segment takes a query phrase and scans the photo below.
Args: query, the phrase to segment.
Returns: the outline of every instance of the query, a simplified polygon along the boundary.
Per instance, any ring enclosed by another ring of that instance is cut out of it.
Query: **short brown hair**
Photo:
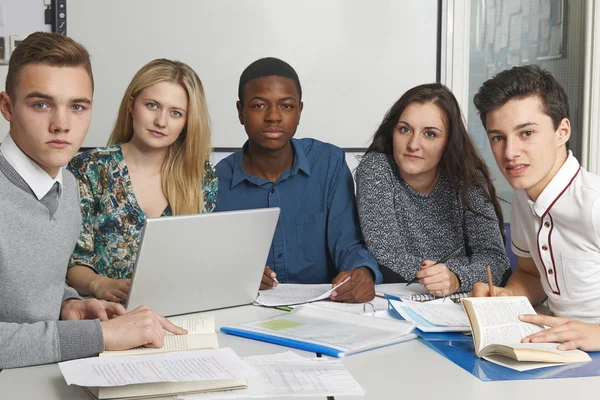
[[[13,97],[15,88],[18,82],[18,75],[22,68],[30,64],[42,64],[52,66],[58,66],[83,67],[88,73],[92,82],[92,89],[94,84],[89,53],[83,46],[72,39],[63,35],[57,33],[43,32],[36,32],[31,34],[17,46],[11,56],[6,81],[6,91],[10,97]]]

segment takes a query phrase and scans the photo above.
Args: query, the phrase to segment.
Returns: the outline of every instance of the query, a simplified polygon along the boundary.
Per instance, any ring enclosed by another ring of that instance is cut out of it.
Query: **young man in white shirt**
[[[127,313],[121,305],[93,299],[83,300],[65,282],[68,262],[80,232],[81,223],[78,189],[74,176],[63,168],[79,149],[90,125],[93,90],[93,81],[89,56],[83,46],[60,34],[37,32],[26,38],[13,53],[10,60],[5,92],[0,93],[0,111],[10,124],[10,132],[0,147],[0,369],[48,363],[95,355],[105,350],[120,350],[144,345],[161,347],[164,342],[164,329],[180,335],[186,333],[145,306]]]
[[[600,243],[600,177],[584,170],[566,147],[571,134],[567,94],[552,75],[535,65],[517,67],[501,72],[484,83],[475,96],[474,101],[488,136],[495,159],[502,173],[514,189],[511,220],[511,241],[513,251],[517,256],[516,269],[504,288],[495,288],[496,295],[516,295],[527,296],[533,305],[540,304],[547,296],[549,308],[556,317],[538,315],[520,316],[522,321],[546,325],[552,328],[524,338],[523,342],[560,342],[559,350],[579,348],[590,351],[600,350]],[[488,296],[487,284],[477,283],[471,294],[475,296]]]

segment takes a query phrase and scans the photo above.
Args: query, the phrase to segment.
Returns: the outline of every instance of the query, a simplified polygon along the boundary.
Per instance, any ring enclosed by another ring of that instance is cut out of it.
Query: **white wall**
[[[213,128],[213,143],[215,147],[240,147],[246,138],[237,120],[235,105],[240,74],[247,65],[261,57],[274,56],[289,62],[298,72],[303,89],[304,110],[297,135],[325,140],[345,148],[364,148],[387,110],[405,91],[415,85],[436,81],[438,0],[379,0],[371,2],[360,0],[309,0],[289,2],[276,0],[238,1],[234,0],[68,0],[69,20],[69,35],[87,47],[91,54],[96,84],[95,101],[91,129],[83,145],[92,147],[105,144],[111,131],[122,95],[135,72],[152,59],[162,57],[181,60],[196,70],[204,85]]]
[[[50,31],[52,26],[44,24],[44,0],[0,0],[0,5],[3,9],[4,18],[3,19],[4,23],[0,28],[0,36],[5,37],[6,56],[8,54],[8,39],[11,34],[16,34],[27,35],[36,31]]]
[[[44,0],[0,0],[0,5],[3,10],[3,20],[4,24],[0,27],[0,37],[5,37],[5,59],[8,60],[9,48],[9,35],[16,34],[27,35],[36,31],[50,31],[52,26],[44,24],[44,11],[45,9]],[[8,65],[0,65],[0,91],[4,90],[6,77],[8,69]],[[8,132],[9,126],[8,122],[2,117],[0,117],[0,141],[2,141]]]

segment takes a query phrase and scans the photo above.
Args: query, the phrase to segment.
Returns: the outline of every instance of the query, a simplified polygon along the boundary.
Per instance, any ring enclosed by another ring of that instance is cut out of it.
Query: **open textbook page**
[[[234,390],[177,396],[180,399],[195,400],[269,398],[323,396],[342,396],[363,395],[364,391],[340,361],[326,358],[305,358],[289,351],[277,354],[247,357],[243,359],[260,374],[248,377],[248,388],[240,390]]]
[[[543,326],[519,321],[518,316],[524,314],[536,314],[527,297],[517,296],[514,297],[495,297],[463,299],[463,305],[468,316],[472,327],[475,351],[478,356],[511,368],[519,370],[533,369],[549,365],[546,363],[569,363],[586,362],[591,360],[588,354],[579,350],[571,350],[565,351],[557,349],[558,343],[521,343],[522,338],[545,329]],[[498,356],[508,357],[521,362],[528,362],[528,365],[515,368],[515,363],[504,360]],[[535,362],[547,364],[545,365],[535,366]]]
[[[100,353],[100,357],[113,356],[152,354],[186,350],[215,349],[219,347],[215,326],[214,315],[192,315],[169,318],[172,323],[189,331],[187,335],[175,335],[165,331],[164,346],[160,348],[146,347],[142,346],[128,350],[118,351],[107,351]]]
[[[329,298],[333,290],[347,282],[351,278],[349,277],[335,287],[330,284],[279,284],[272,289],[259,291],[259,294],[256,300],[256,304],[271,307],[301,304]]]
[[[473,324],[475,347],[476,352],[480,352],[482,349],[491,344],[504,344],[509,345],[521,343],[521,339],[527,336],[538,332],[544,329],[544,326],[522,322],[517,317],[522,314],[537,314],[526,297],[492,297],[490,298],[471,298],[467,300],[463,300],[463,304]]]

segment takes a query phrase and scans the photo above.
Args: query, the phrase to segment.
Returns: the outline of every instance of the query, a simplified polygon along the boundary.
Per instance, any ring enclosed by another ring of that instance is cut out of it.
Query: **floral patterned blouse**
[[[99,274],[115,279],[131,278],[141,236],[142,229],[146,216],[139,205],[135,196],[120,144],[96,149],[74,156],[67,168],[74,174],[78,181],[80,192],[80,202],[82,218],[82,230],[68,266],[83,265],[91,268]],[[204,171],[203,188],[204,204],[203,213],[211,212],[215,208],[217,194],[218,182],[214,167],[207,160]],[[173,215],[168,205],[160,217]]]

